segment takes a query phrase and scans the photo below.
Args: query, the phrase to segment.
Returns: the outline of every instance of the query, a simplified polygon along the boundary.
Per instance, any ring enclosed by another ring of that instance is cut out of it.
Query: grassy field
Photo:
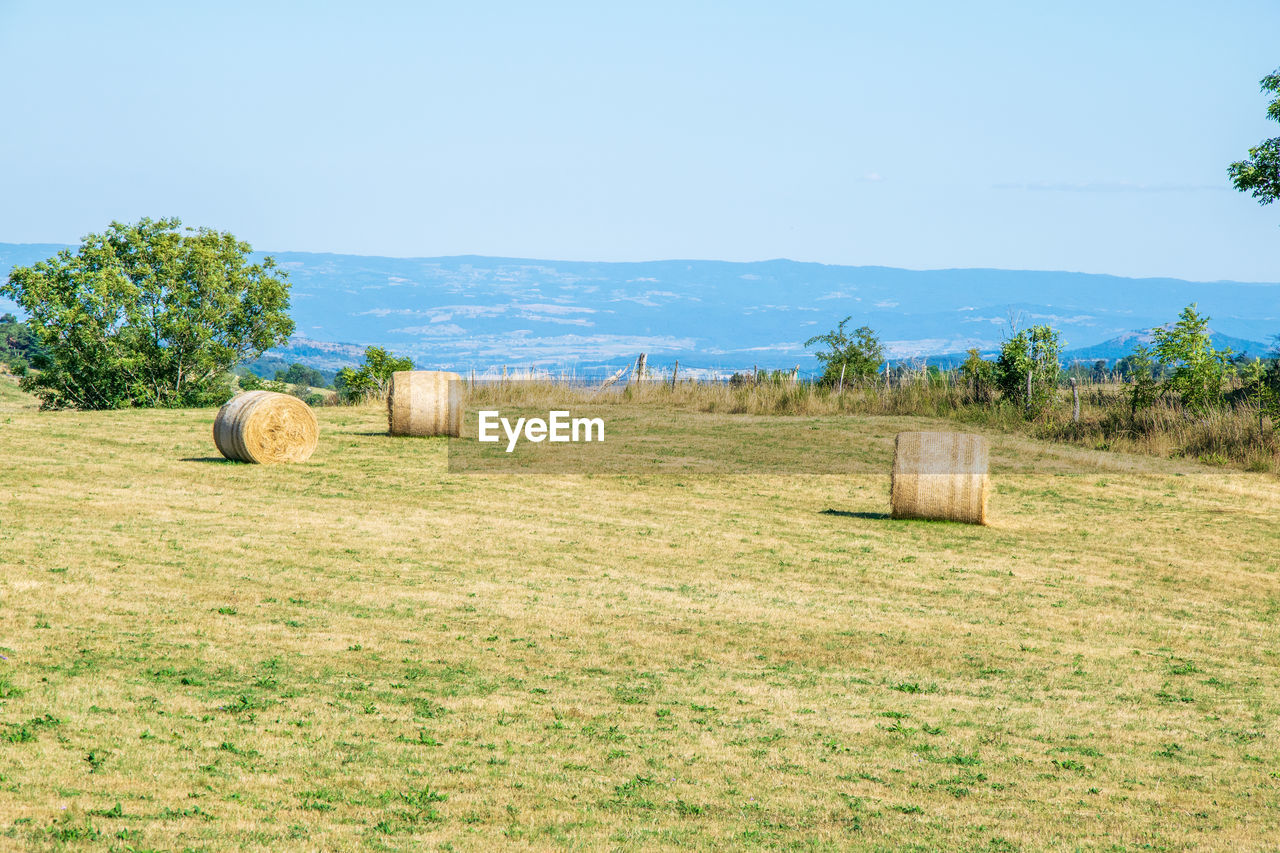
[[[42,413],[0,377],[0,781],[0,849],[387,850],[525,848],[1046,849],[1277,849],[1280,837],[1280,482],[1275,475],[1206,469],[1193,463],[1103,454],[996,435],[991,528],[886,519],[893,433],[931,422],[895,416],[815,419],[814,441],[856,430],[884,474],[683,476],[448,474],[443,440],[386,438],[379,408],[321,408],[322,444],[309,464],[267,468],[213,459],[212,411]],[[1019,463],[1030,455],[1062,463],[1031,475]]]

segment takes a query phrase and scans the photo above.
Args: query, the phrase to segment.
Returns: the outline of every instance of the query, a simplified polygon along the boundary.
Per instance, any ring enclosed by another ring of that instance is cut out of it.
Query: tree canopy
[[[1023,406],[1029,416],[1035,416],[1043,412],[1053,402],[1061,372],[1060,356],[1063,346],[1057,331],[1043,323],[1014,333],[1002,344],[1001,352],[995,364],[995,378],[1004,398]]]
[[[815,358],[825,367],[820,381],[824,384],[836,384],[843,375],[846,382],[869,379],[876,375],[884,361],[884,349],[876,333],[869,326],[862,326],[850,333],[846,332],[846,326],[852,317],[846,317],[830,332],[812,337],[805,342],[805,348],[821,343],[827,348],[815,352]]]
[[[294,361],[286,370],[275,370],[274,380],[290,384],[314,387],[327,387],[327,382],[323,373],[317,369]]]
[[[289,291],[286,276],[269,256],[259,263],[247,262],[251,247],[228,233],[206,228],[182,230],[179,218],[143,219],[135,224],[112,223],[104,233],[87,235],[77,250],[61,250],[56,256],[28,267],[14,267],[0,291],[28,312],[28,326],[42,349],[23,385],[38,395],[46,408],[110,409],[133,406],[165,407],[215,405],[231,394],[226,372],[234,365],[286,340],[295,326],[288,315]]]
[[[1194,303],[1182,311],[1177,322],[1168,328],[1152,329],[1154,355],[1167,372],[1165,387],[1176,395],[1188,409],[1203,410],[1221,401],[1224,391],[1224,384],[1232,369],[1230,349],[1216,350],[1213,346],[1208,317],[1198,314],[1197,307]]]
[[[398,357],[377,346],[366,347],[364,355],[364,363],[356,368],[344,367],[338,371],[335,382],[340,398],[348,402],[354,402],[370,398],[385,396],[392,373],[413,369],[412,359],[405,357]]]
[[[33,359],[37,359],[44,353],[38,341],[26,323],[20,321],[12,314],[6,313],[0,316],[0,364],[7,364],[12,370],[20,375],[25,375],[29,364]]]
[[[1249,158],[1231,164],[1227,172],[1237,190],[1251,193],[1263,206],[1280,198],[1280,136],[1263,141],[1249,150]],[[1260,80],[1262,92],[1277,95],[1268,105],[1267,114],[1271,120],[1280,122],[1280,68]]]

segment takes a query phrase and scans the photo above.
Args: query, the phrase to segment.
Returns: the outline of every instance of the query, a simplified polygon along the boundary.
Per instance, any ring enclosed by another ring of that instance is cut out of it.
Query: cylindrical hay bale
[[[228,459],[254,463],[303,462],[311,456],[317,445],[319,432],[316,417],[309,406],[295,396],[260,390],[240,393],[220,409],[214,423],[214,440],[219,451]]]
[[[892,517],[899,518],[935,519],[985,524],[987,511],[989,454],[986,438],[977,435],[945,432],[904,432],[897,435],[891,488]]]
[[[461,378],[457,373],[438,371],[399,371],[392,374],[387,400],[389,433],[393,435],[416,436],[460,436],[462,415],[461,396]]]

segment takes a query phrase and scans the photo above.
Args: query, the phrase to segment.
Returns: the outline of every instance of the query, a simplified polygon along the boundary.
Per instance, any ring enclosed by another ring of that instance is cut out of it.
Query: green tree
[[[24,376],[30,363],[47,355],[26,323],[20,321],[12,314],[7,313],[0,316],[0,363],[7,364],[18,376]]]
[[[1130,355],[1121,360],[1126,364],[1125,375],[1130,384],[1129,391],[1131,424],[1136,423],[1137,414],[1153,405],[1160,395],[1160,383],[1156,376],[1156,364],[1150,348],[1140,343]]]
[[[1240,373],[1243,391],[1246,397],[1258,410],[1258,422],[1260,438],[1265,438],[1264,425],[1264,417],[1270,417],[1273,424],[1280,420],[1280,394],[1272,383],[1267,364],[1256,358],[1242,366]]]
[[[967,358],[960,368],[960,374],[966,385],[970,399],[976,402],[985,403],[991,402],[995,399],[997,388],[995,363],[983,359],[978,349],[972,348],[967,351]]]
[[[363,364],[356,368],[343,368],[338,371],[335,384],[341,399],[346,402],[358,402],[371,398],[385,396],[392,373],[413,369],[412,359],[405,357],[397,357],[380,347],[371,346],[365,349]]]
[[[180,219],[143,219],[135,224],[112,223],[104,233],[87,235],[77,250],[62,250],[56,256],[28,267],[14,267],[0,292],[18,303],[29,315],[28,325],[44,352],[32,365],[39,370],[24,379],[24,387],[40,396],[44,408],[108,409],[133,406],[201,406],[221,403],[231,394],[227,370],[286,340],[293,329],[286,278],[270,257],[259,263],[247,263],[251,247],[228,233],[205,228],[180,230]]]
[[[1228,169],[1229,176],[1236,189],[1242,192],[1250,192],[1261,204],[1266,205],[1280,198],[1280,136],[1263,141],[1249,150],[1248,159],[1232,163]],[[1270,119],[1280,122],[1280,68],[1261,79],[1261,91],[1278,96],[1268,105],[1267,114]]]
[[[1035,417],[1045,411],[1055,398],[1061,370],[1060,356],[1063,346],[1057,331],[1047,325],[1037,325],[1015,333],[1003,342],[1000,355],[995,364],[996,380],[1004,399],[1023,407],[1029,417]]]
[[[1136,370],[1140,369],[1138,363],[1140,350],[1148,354],[1144,357],[1149,363],[1145,365],[1145,369],[1152,373],[1155,378],[1160,378],[1160,368],[1150,356],[1149,348],[1144,345],[1138,345],[1133,352],[1119,359],[1116,364],[1116,370],[1122,381],[1128,382],[1132,380]]]
[[[287,370],[276,370],[274,380],[287,383],[315,387],[326,387],[325,377],[320,370],[295,362],[290,365]]]
[[[862,326],[853,331],[851,335],[846,332],[846,326],[852,317],[847,317],[840,321],[835,329],[825,334],[812,337],[803,343],[806,348],[819,344],[825,345],[826,349],[817,351],[814,356],[825,367],[819,380],[820,384],[833,385],[839,381],[843,371],[845,383],[874,378],[884,361],[884,349],[876,334],[870,327]]]
[[[240,375],[238,384],[242,391],[263,390],[279,393],[288,393],[288,385],[282,381],[265,379],[251,372],[246,372]]]
[[[1152,329],[1154,355],[1166,372],[1165,387],[1177,396],[1186,408],[1200,412],[1222,401],[1225,382],[1233,370],[1230,349],[1214,350],[1208,324],[1210,317],[1199,315],[1195,303],[1182,310],[1178,321],[1168,328]]]

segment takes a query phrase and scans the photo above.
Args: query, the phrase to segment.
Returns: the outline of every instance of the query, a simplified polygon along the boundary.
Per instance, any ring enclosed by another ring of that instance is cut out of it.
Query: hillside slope
[[[846,314],[878,330],[895,358],[995,347],[1012,315],[1023,323],[1048,322],[1060,329],[1068,348],[1091,346],[1136,329],[1148,328],[1172,320],[1184,306],[1196,301],[1222,334],[1263,342],[1280,331],[1280,284],[1204,283],[1072,273],[973,269],[917,271],[878,267],[838,266],[780,260],[745,263],[676,260],[630,263],[602,263],[478,257],[396,258],[280,252],[273,254],[291,274],[297,336],[308,341],[379,344],[414,357],[420,366],[468,370],[530,365],[587,367],[625,363],[644,351],[659,365],[676,361],[690,368],[815,366],[802,341],[829,329]],[[50,248],[0,245],[0,265],[33,259]],[[302,354],[303,362],[332,369],[337,362],[325,354]]]

